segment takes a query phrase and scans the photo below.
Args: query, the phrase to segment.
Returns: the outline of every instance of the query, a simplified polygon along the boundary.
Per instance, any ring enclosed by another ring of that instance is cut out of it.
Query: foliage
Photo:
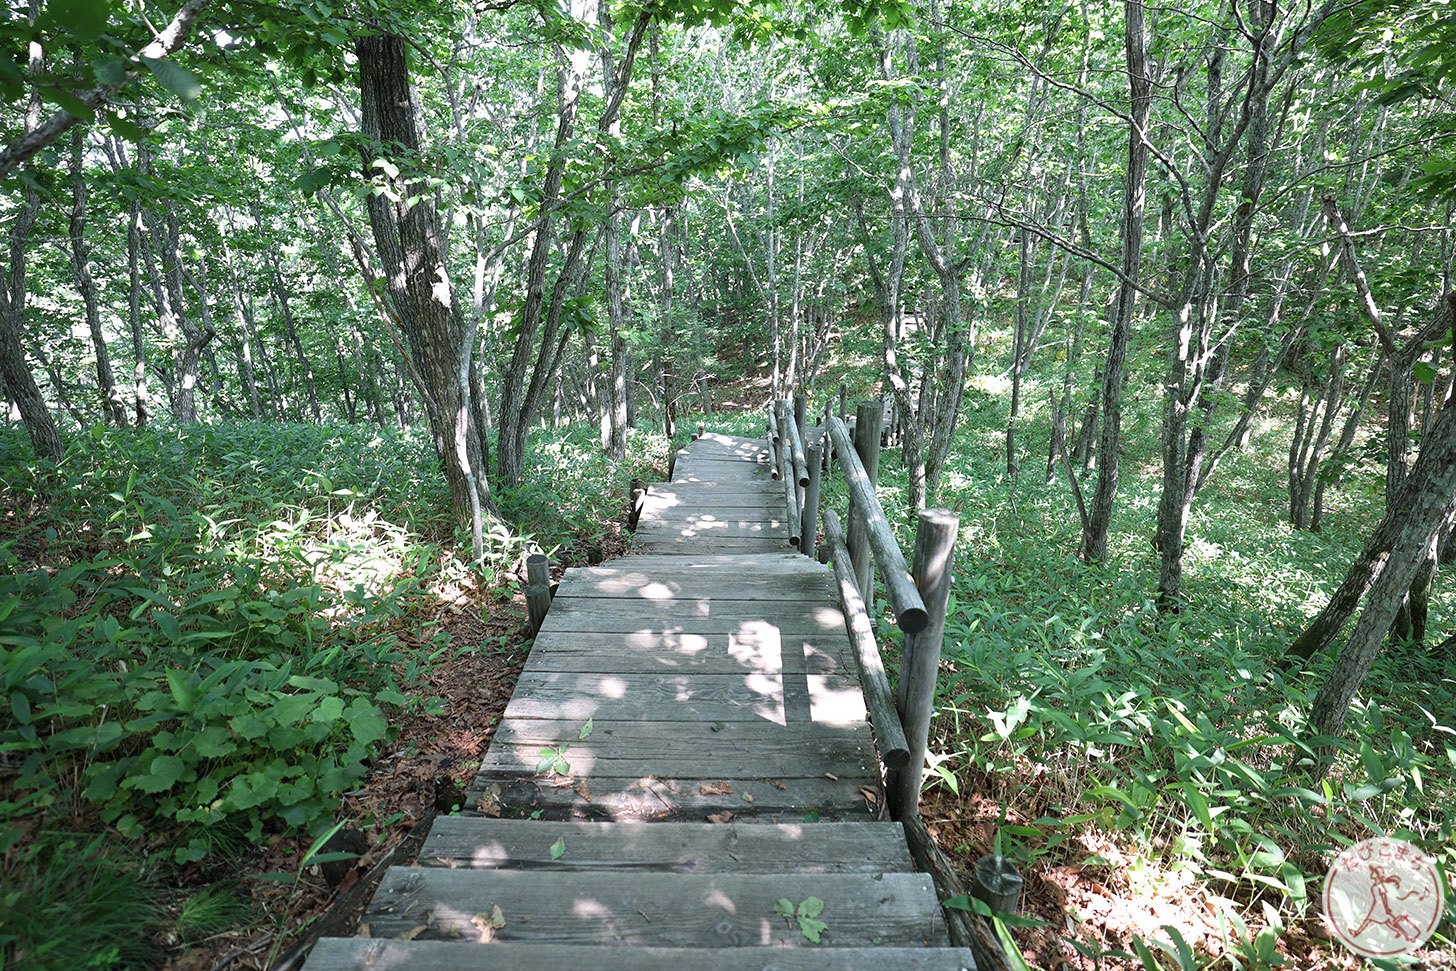
[[[7,847],[20,835],[17,823],[56,804],[92,803],[121,834],[137,839],[159,824],[176,831],[176,860],[198,860],[209,851],[211,835],[236,829],[253,841],[279,825],[313,832],[331,821],[341,794],[359,783],[376,744],[387,735],[389,712],[411,703],[406,689],[443,649],[443,644],[417,639],[398,623],[420,601],[435,550],[367,505],[380,492],[401,502],[428,475],[399,443],[388,449],[376,432],[272,426],[217,426],[184,434],[99,432],[55,470],[11,465],[9,502],[31,515],[0,550],[4,709],[0,716],[0,742],[8,756]],[[382,459],[374,469],[363,458],[376,450]]]

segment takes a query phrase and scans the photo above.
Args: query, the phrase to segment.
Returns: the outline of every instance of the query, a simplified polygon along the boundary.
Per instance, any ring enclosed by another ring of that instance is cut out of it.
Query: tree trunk
[[[1123,280],[1119,284],[1107,358],[1103,368],[1098,477],[1082,538],[1082,557],[1088,564],[1106,560],[1110,523],[1118,484],[1121,417],[1121,395],[1127,348],[1136,298],[1135,284],[1140,274],[1144,215],[1146,207],[1145,183],[1148,159],[1147,129],[1151,107],[1151,81],[1146,50],[1145,9],[1142,0],[1125,0],[1125,50],[1130,89],[1130,128],[1121,231]]]
[[[1415,463],[1376,532],[1383,542],[1370,542],[1355,566],[1368,559],[1377,560],[1377,576],[1365,598],[1364,608],[1327,679],[1316,696],[1311,713],[1312,726],[1318,736],[1335,737],[1340,733],[1351,701],[1372,666],[1405,596],[1417,579],[1456,490],[1456,410],[1447,408],[1424,444]]]
[[[463,393],[460,378],[460,348],[467,329],[455,302],[443,256],[439,221],[433,197],[401,174],[388,194],[371,194],[367,201],[371,227],[415,370],[419,376],[434,444],[450,489],[454,518],[463,525],[470,524],[477,504],[492,508],[485,472],[486,445],[474,422],[476,407]],[[357,38],[355,48],[359,63],[363,132],[371,143],[364,150],[365,177],[370,180],[383,177],[375,163],[392,145],[401,147],[406,158],[413,158],[422,148],[410,91],[405,38],[395,34],[383,33]]]
[[[111,423],[124,427],[127,423],[127,409],[117,387],[101,323],[98,298],[89,266],[90,252],[85,240],[86,192],[83,168],[83,132],[76,128],[72,134],[70,160],[73,202],[70,221],[71,260],[78,291],[81,296],[95,357],[100,404],[104,414]]]

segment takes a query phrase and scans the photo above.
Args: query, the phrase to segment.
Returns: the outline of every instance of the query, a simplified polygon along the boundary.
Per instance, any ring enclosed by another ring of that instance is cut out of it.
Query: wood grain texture
[[[893,823],[739,824],[685,823],[601,823],[559,822],[454,816],[438,818],[418,855],[423,865],[489,869],[591,871],[648,871],[682,873],[851,873],[906,872],[914,869],[901,826]],[[553,860],[551,847],[559,845],[563,849]]]
[[[797,947],[809,944],[797,928],[774,913],[774,902],[782,897],[798,901],[813,895],[824,901],[822,919],[830,926],[824,937],[836,946],[900,945],[943,946],[948,944],[931,880],[924,874],[786,874],[568,873],[436,868],[397,868],[387,873],[364,919],[374,937],[396,937],[422,927],[416,940],[479,940],[478,916],[500,906],[505,923],[494,932],[494,941],[548,944],[600,944],[613,946],[723,948],[753,946]]]
[[[802,948],[743,947],[724,950],[676,948],[617,948],[571,945],[533,945],[500,943],[472,947],[453,942],[331,938],[322,940],[309,959],[306,971],[401,971],[406,968],[440,971],[686,971],[920,971],[976,971],[970,952],[963,949],[886,947],[868,948],[828,947],[817,950]]]
[[[776,821],[800,823],[818,820],[871,820],[882,799],[877,777],[842,778],[704,777],[660,777],[651,774],[622,777],[539,776],[530,774],[481,772],[474,780],[465,805],[471,812],[517,818],[532,817],[537,813],[548,819],[591,819],[615,821],[650,820],[705,821],[726,811],[741,819],[756,817]]]

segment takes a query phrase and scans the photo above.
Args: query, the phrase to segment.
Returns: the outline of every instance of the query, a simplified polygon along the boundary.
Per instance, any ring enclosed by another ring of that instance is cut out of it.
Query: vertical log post
[[[630,483],[629,492],[629,502],[628,523],[629,529],[635,531],[645,499],[647,489],[645,484],[642,480],[633,478]]]
[[[814,557],[816,551],[822,471],[821,466],[822,444],[815,444],[808,449],[808,460],[809,482],[806,490],[802,513],[801,536],[800,549],[809,557]]]
[[[779,464],[784,489],[786,517],[788,528],[790,545],[797,548],[802,544],[800,491],[799,479],[796,474],[795,463],[792,453],[792,430],[789,424],[792,420],[787,401],[780,399],[775,402],[776,417],[780,430],[786,430],[781,444]]]
[[[770,403],[768,411],[768,428],[771,474],[771,478],[777,481],[780,477],[781,458],[783,447],[782,438],[777,418],[777,401]]]
[[[807,427],[806,423],[807,407],[807,394],[803,391],[797,391],[793,399],[793,414],[798,433],[801,440],[805,438]]]
[[[954,512],[943,509],[927,509],[919,514],[912,573],[930,620],[924,631],[905,634],[900,678],[897,688],[897,702],[909,749],[910,759],[905,769],[891,772],[887,781],[891,817],[898,820],[918,812],[920,793],[941,652],[946,611],[951,585],[953,553],[960,519]]]
[[[979,859],[974,867],[971,894],[985,903],[998,914],[1014,915],[1018,912],[1023,883],[1023,878],[1014,866],[1003,856],[996,854],[986,854]]]
[[[540,554],[533,554],[527,557],[527,578],[526,597],[530,627],[533,637],[539,632],[549,610],[552,599],[550,584],[549,562],[547,556]]]
[[[838,416],[842,421],[847,419],[847,384],[841,383],[838,390]]]
[[[856,410],[854,444],[871,485],[876,484],[880,452],[880,434],[883,411],[882,402],[876,400],[857,404]],[[867,614],[873,618],[874,589],[873,584],[873,566],[863,511],[850,509],[847,544]]]

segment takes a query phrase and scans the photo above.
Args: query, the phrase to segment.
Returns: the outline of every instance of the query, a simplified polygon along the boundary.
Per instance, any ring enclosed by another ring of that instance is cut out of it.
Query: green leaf
[[[824,906],[824,902],[818,897],[811,896],[802,901],[797,908],[797,912],[799,917],[817,918],[823,912]]]
[[[183,776],[186,766],[180,757],[169,755],[158,755],[152,761],[148,774],[130,780],[131,787],[147,793],[158,793],[168,790]]]
[[[560,859],[564,855],[566,848],[564,837],[559,837],[549,848],[548,852],[551,860],[555,861]]]
[[[47,13],[60,27],[76,38],[88,42],[97,40],[105,30],[111,14],[111,0],[50,0],[47,6]]]
[[[1417,361],[1413,367],[1413,374],[1417,381],[1424,385],[1430,385],[1435,379],[1437,375],[1437,371],[1435,367],[1428,363],[1423,361]]]
[[[795,912],[795,907],[791,900],[785,898],[781,898],[774,903],[774,912],[779,916],[787,919],[793,917]]]
[[[593,721],[589,718],[583,725],[580,730],[578,736],[578,740],[585,740],[591,736],[593,729]]]
[[[40,90],[43,97],[79,120],[88,122],[94,120],[95,113],[93,109],[73,93],[65,89],[57,87],[42,87]]]
[[[816,919],[801,917],[798,921],[802,935],[813,944],[821,944],[821,934],[828,929],[827,923]]]
[[[142,58],[145,64],[159,83],[185,101],[195,100],[202,92],[201,83],[193,73],[170,60],[151,58]]]
[[[12,711],[18,723],[22,725],[30,724],[31,714],[31,706],[28,696],[19,692],[11,693],[10,702]]]
[[[105,85],[118,85],[126,81],[126,72],[124,63],[120,59],[106,58],[95,61],[92,65],[93,73],[98,83]]]

